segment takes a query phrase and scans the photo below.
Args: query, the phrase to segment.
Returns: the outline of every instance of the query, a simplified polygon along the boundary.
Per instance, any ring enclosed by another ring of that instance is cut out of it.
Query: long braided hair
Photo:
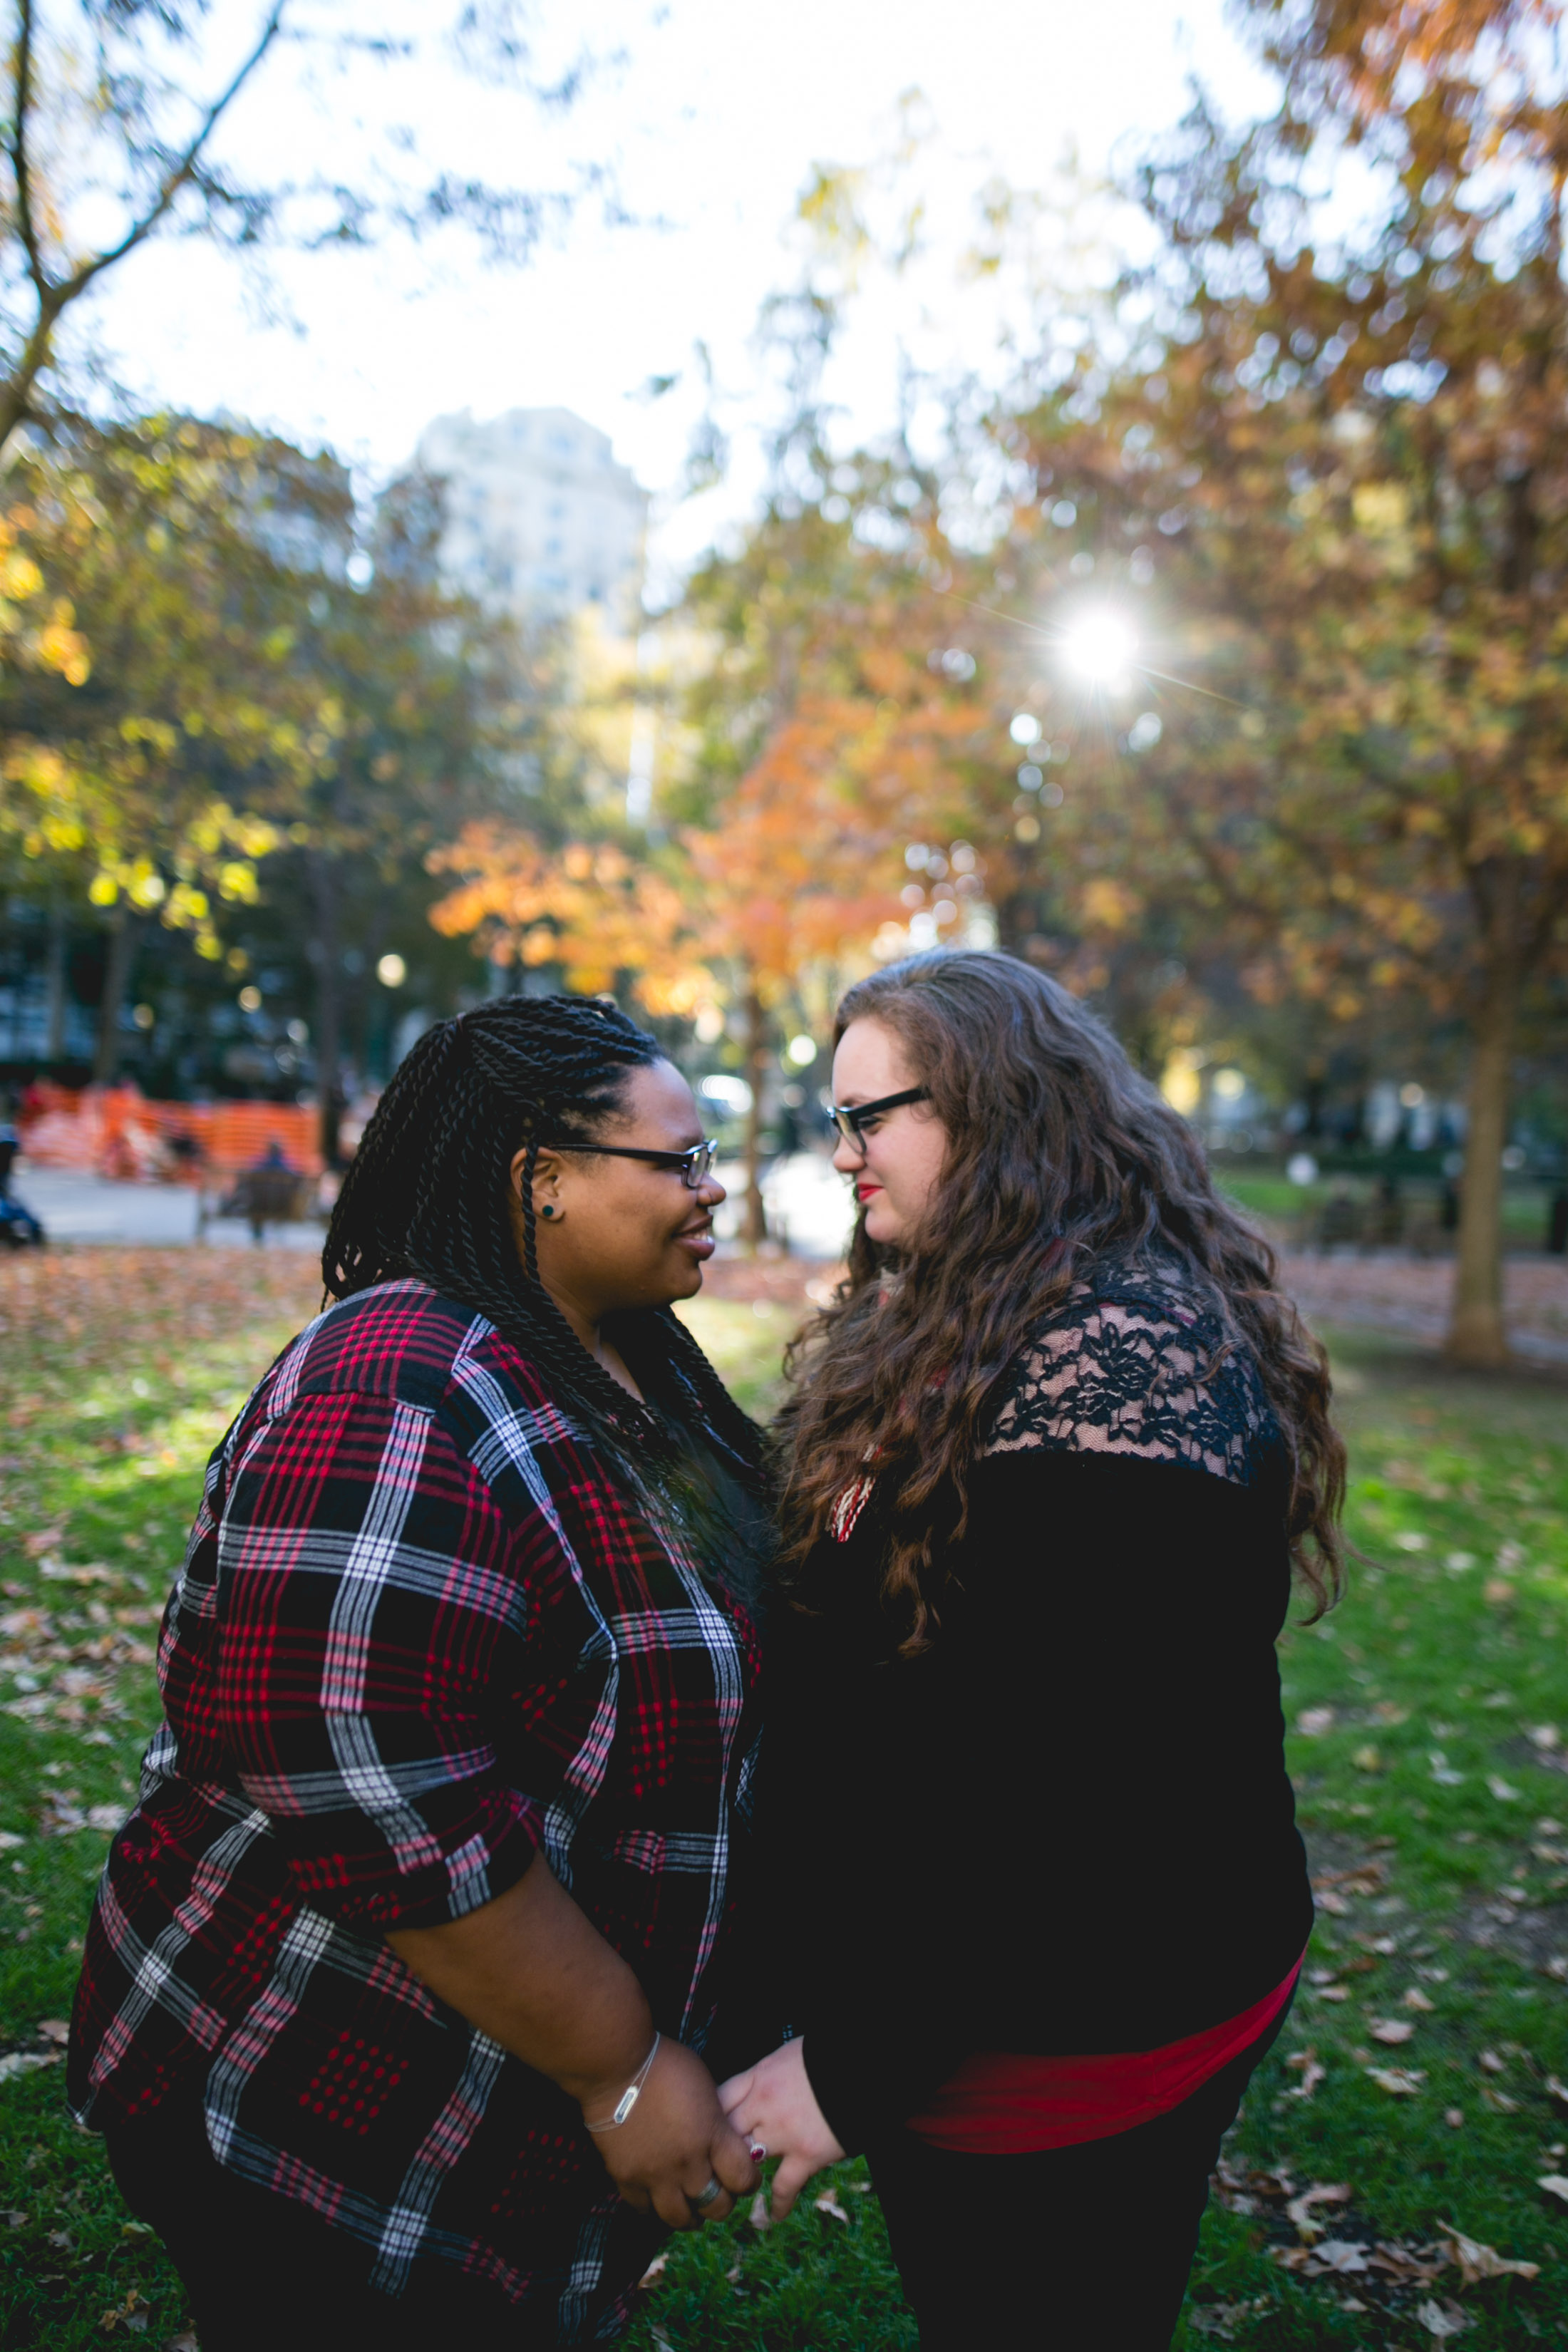
[[[722,1449],[724,1475],[752,1498],[761,1495],[761,1433],[734,1402],[689,1332],[668,1308],[631,1310],[616,1319],[616,1335],[640,1366],[655,1367],[654,1389],[674,1398],[676,1419],[623,1389],[583,1344],[539,1277],[532,1187],[540,1149],[595,1141],[622,1104],[628,1073],[667,1058],[658,1042],[603,999],[501,997],[434,1026],[412,1047],[382,1096],[339,1192],[321,1258],[326,1295],[341,1300],[390,1279],[413,1276],[485,1317],[541,1370],[552,1394],[626,1487],[697,1538],[703,1552],[735,1531],[716,1526],[711,1486],[694,1475],[690,1449],[676,1424],[683,1400]],[[523,1249],[520,1258],[509,1205],[511,1160],[526,1150],[521,1189]]]

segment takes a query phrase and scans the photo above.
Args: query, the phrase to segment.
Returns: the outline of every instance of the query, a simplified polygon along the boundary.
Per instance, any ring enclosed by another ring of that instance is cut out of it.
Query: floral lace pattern
[[[988,1408],[983,1455],[1048,1447],[1184,1464],[1244,1485],[1253,1484],[1279,1454],[1282,1440],[1250,1349],[1228,1330],[1218,1303],[1184,1267],[1147,1257],[1103,1262],[1075,1285],[1067,1300],[1034,1330],[1006,1369]]]

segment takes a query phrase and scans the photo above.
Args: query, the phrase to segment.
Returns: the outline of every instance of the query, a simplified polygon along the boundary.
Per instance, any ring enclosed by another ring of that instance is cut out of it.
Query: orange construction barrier
[[[316,1110],[309,1106],[247,1100],[194,1104],[149,1101],[133,1084],[74,1091],[40,1079],[27,1087],[18,1122],[23,1154],[35,1164],[132,1181],[199,1183],[227,1177],[261,1160],[275,1143],[291,1167],[308,1176],[322,1173]]]

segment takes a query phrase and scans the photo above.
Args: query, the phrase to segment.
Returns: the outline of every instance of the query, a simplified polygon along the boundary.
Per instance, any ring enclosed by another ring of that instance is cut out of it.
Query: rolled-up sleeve
[[[523,1680],[528,1599],[516,1563],[513,1531],[437,1413],[392,1397],[338,1392],[304,1398],[260,1430],[235,1466],[218,1532],[216,1692],[220,1728],[247,1797],[268,1817],[303,1899],[347,1926],[386,1928],[437,1925],[463,1916],[503,1892],[525,1873],[540,1843],[541,1808],[505,1776],[496,1741],[500,1708]]]

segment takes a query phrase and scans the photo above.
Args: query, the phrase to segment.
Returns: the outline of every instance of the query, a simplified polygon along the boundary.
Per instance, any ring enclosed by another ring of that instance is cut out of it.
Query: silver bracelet
[[[595,2122],[584,2118],[585,2126],[590,2132],[600,2133],[620,2127],[629,2119],[637,2105],[662,2041],[662,2034],[656,2032],[654,2043],[634,2080],[623,2094],[609,2117]]]

